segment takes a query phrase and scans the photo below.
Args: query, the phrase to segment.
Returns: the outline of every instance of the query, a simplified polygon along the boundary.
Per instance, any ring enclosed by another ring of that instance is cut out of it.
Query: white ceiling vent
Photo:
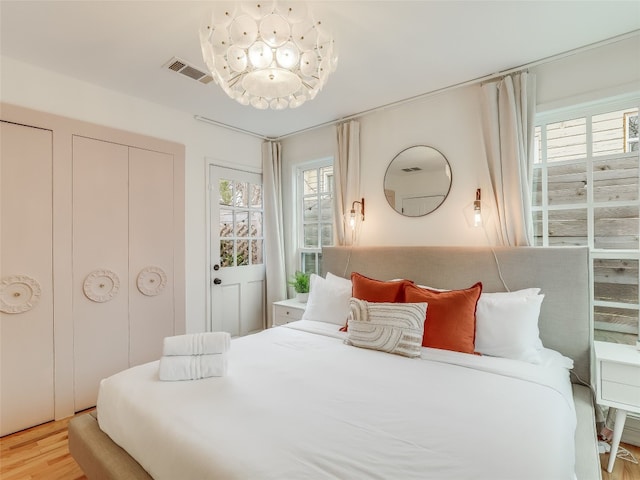
[[[166,63],[163,67],[186,76],[197,81],[201,83],[206,84],[210,83],[213,79],[211,75],[198,69],[184,61],[175,57]]]

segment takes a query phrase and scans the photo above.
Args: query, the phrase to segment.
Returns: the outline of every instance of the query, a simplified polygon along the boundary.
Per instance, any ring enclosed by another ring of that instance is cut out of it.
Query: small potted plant
[[[298,302],[304,303],[308,300],[310,284],[310,274],[300,271],[296,271],[295,275],[291,278],[293,279],[287,283],[293,287],[296,293],[296,298]]]

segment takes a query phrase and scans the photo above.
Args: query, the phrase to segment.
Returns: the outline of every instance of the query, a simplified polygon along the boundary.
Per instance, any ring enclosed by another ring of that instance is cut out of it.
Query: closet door
[[[74,334],[74,398],[76,411],[95,405],[100,380],[129,367],[129,338],[128,305],[129,280],[128,267],[128,147],[116,144],[77,136],[73,136],[73,312]]]
[[[1,151],[0,156],[0,401],[0,436],[54,419],[53,299],[52,272],[52,131],[0,122]]]
[[[159,359],[162,353],[162,342],[164,337],[174,335],[174,274],[173,270],[174,232],[173,155],[135,148],[129,148],[129,311],[130,333],[130,365],[136,365]]]

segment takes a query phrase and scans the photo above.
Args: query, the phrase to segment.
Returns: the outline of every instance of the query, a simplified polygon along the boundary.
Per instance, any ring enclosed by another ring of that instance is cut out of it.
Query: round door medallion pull
[[[105,269],[93,270],[86,278],[83,285],[83,290],[86,297],[91,300],[98,303],[103,303],[112,299],[118,292],[120,285],[119,277],[115,272]]]
[[[165,287],[167,282],[167,278],[166,274],[162,268],[154,266],[150,266],[141,270],[137,278],[137,289],[143,294],[149,296],[155,296],[160,294]]]
[[[14,275],[5,277],[0,280],[0,312],[12,314],[26,312],[32,309],[38,302],[41,295],[41,289],[39,283],[32,277],[25,275]]]

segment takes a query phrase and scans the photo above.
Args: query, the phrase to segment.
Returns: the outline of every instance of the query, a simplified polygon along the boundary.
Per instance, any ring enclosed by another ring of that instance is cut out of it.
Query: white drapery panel
[[[352,120],[336,126],[337,138],[337,151],[334,162],[335,200],[335,218],[336,236],[338,245],[352,245],[355,239],[345,221],[345,216],[349,214],[353,200],[360,200],[360,156],[359,121]]]
[[[275,302],[286,298],[286,279],[284,245],[283,215],[282,208],[282,172],[281,143],[269,141],[262,144],[263,188],[264,214],[264,255],[266,280],[265,297],[267,317],[267,328],[273,324],[271,305]]]
[[[529,246],[533,241],[533,225],[531,211],[532,174],[535,101],[535,76],[525,72],[520,73],[506,76],[498,81],[486,83],[482,86],[483,98],[483,127],[487,159],[496,210],[496,233],[499,244],[511,246]]]

